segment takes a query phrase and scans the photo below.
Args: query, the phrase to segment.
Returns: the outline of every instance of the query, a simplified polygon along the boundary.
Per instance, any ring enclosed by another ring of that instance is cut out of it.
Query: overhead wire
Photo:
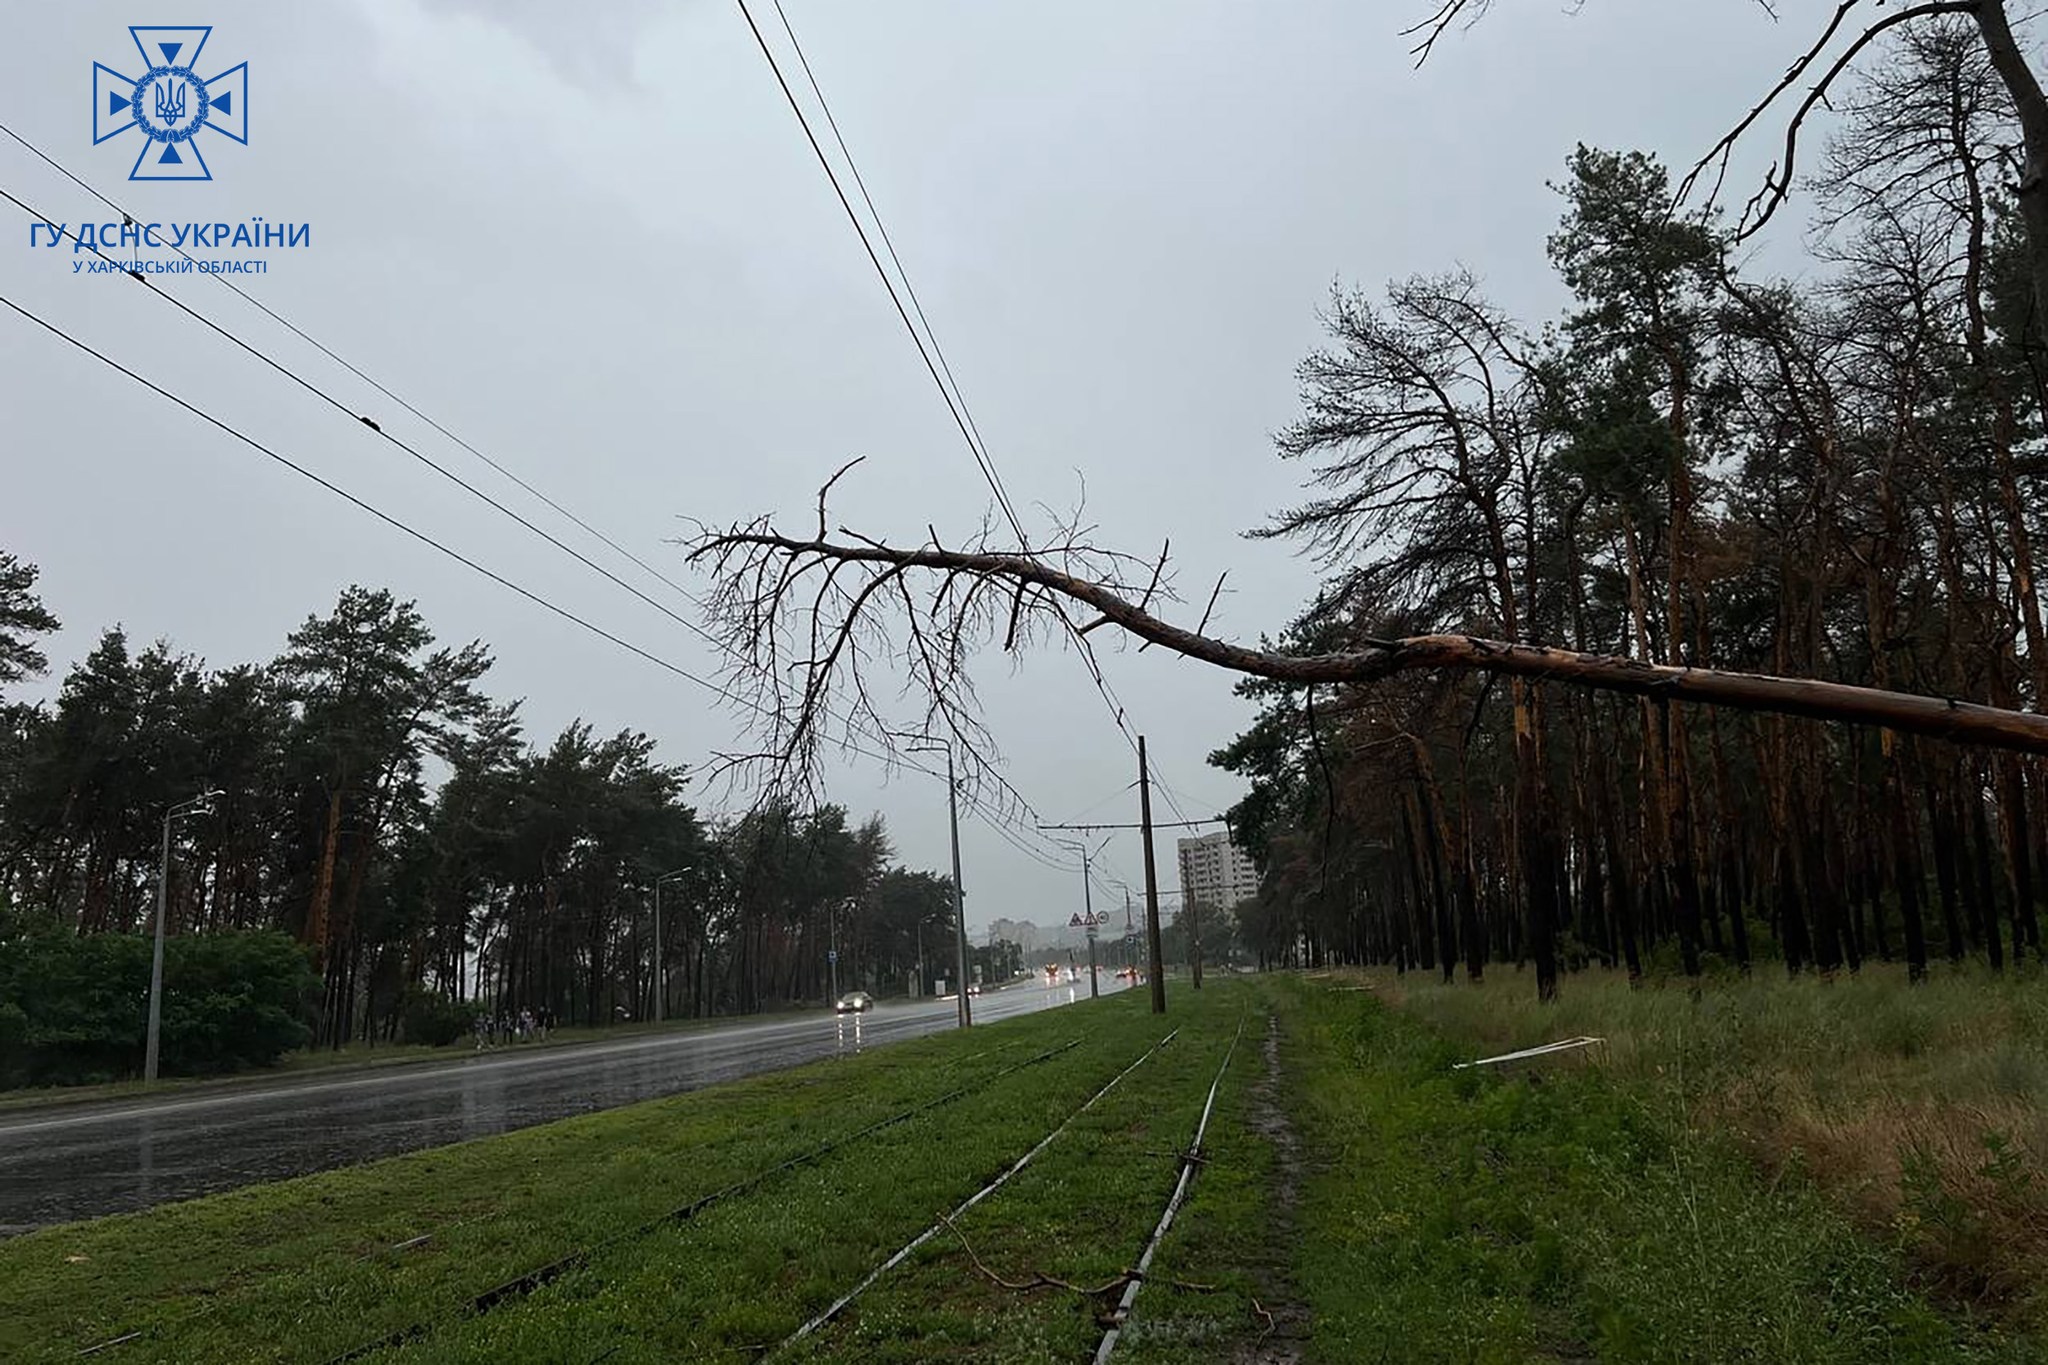
[[[746,0],[734,0],[816,158],[949,411],[954,422],[1024,552],[1032,555],[1029,538],[1010,500],[997,467],[925,313],[826,98],[780,0],[771,0],[809,85],[903,287],[901,296],[878,252]],[[1139,745],[1127,719],[1127,710],[1080,631],[1063,611],[1056,613],[1075,644],[1085,668],[1127,745],[1136,753]],[[1172,791],[1161,784],[1163,797],[1179,819],[1188,819]],[[922,335],[910,317],[913,311],[924,326]]]
[[[814,153],[905,328],[909,332],[930,377],[946,401],[948,411],[1005,516],[1022,541],[1023,529],[998,476],[961,413],[965,404],[957,404],[932,353],[938,349],[935,337],[928,351],[925,334],[920,333],[861,220],[766,39],[744,0],[735,1]],[[905,293],[909,290],[906,276]]]
[[[124,272],[192,319],[470,494],[727,655],[738,657],[734,647],[598,563],[325,390],[141,274]],[[438,421],[223,275],[211,274],[246,302],[467,452],[703,610],[702,600],[497,460]],[[132,223],[134,216],[2,120],[0,131],[102,204]],[[1030,802],[1006,778],[992,774],[1000,790],[1028,815],[1037,816]],[[51,225],[55,221],[1,186],[0,195],[34,220]],[[765,716],[767,710],[693,674],[690,678],[728,700],[740,701]],[[111,265],[118,264],[97,247],[66,227],[61,233]],[[826,705],[823,713],[852,733],[858,732],[852,721],[836,717]],[[856,752],[888,762],[890,757],[851,745]],[[196,259],[174,244],[174,252],[188,261]],[[917,764],[904,765],[912,771],[923,771]]]
[[[428,548],[486,578],[557,617],[665,671],[729,700],[760,711],[764,708],[725,689],[689,669],[650,651],[511,579],[430,534],[353,493],[314,470],[60,327],[2,292],[0,304],[68,346],[83,353],[279,465],[295,473]],[[859,755],[931,777],[943,779],[943,774],[897,755],[879,753],[849,740],[845,747]],[[994,827],[1001,826],[969,794],[968,808]]]
[[[130,276],[179,311],[472,496],[695,635],[717,651],[738,659],[736,647],[632,584],[365,415],[355,412],[350,405],[215,321],[144,275]],[[0,196],[36,221],[51,223],[40,211],[0,185]],[[62,234],[110,265],[119,265],[100,248],[66,227]],[[514,481],[581,526],[589,525],[515,476]],[[1031,804],[999,774],[994,781],[1028,813]],[[701,611],[704,604],[684,587],[649,569]],[[852,729],[852,722],[834,715],[828,705],[823,707],[826,717]],[[502,472],[505,467],[479,452],[479,458]],[[722,686],[718,694],[729,699],[737,699]],[[476,448],[453,437],[468,451]]]
[[[777,14],[827,122],[890,259],[897,270],[911,309],[907,311],[865,230],[765,38],[743,0],[738,0],[740,9],[835,192],[915,345],[972,455],[1025,552],[1030,553],[1029,540],[953,372],[871,196],[780,0],[774,0]],[[131,273],[131,277],[198,322],[352,420],[364,426],[411,457],[544,540],[652,608],[696,634],[721,652],[734,654],[732,646],[612,572],[481,489],[345,403],[156,284],[146,276]],[[350,374],[613,551],[701,610],[704,604],[693,593],[491,455],[470,442],[226,276],[209,272],[211,277],[255,309]],[[0,132],[100,203],[132,223],[133,214],[1,119]],[[1125,710],[1096,660],[1075,631],[1086,669],[1125,738],[1135,751],[1136,743],[1125,720]],[[726,700],[742,700],[727,688],[685,671],[605,631],[615,642],[683,675]],[[1030,803],[1007,779],[992,773],[996,782],[1028,815],[1037,816]],[[1,187],[0,195],[36,220],[48,224],[53,221]],[[563,611],[509,580],[498,578],[501,583],[559,613]],[[1185,819],[1171,789],[1162,781],[1158,782],[1170,808]],[[850,743],[851,751],[885,762],[898,761]],[[86,245],[78,234],[64,233],[104,260],[112,261],[96,246]],[[175,243],[171,250],[190,263],[197,260]],[[922,337],[909,314],[913,311],[925,330]],[[971,800],[970,807],[988,821],[987,813],[979,811],[980,802]],[[410,527],[387,517],[396,527],[417,535]],[[327,485],[340,495],[359,502],[337,486]],[[212,421],[212,416],[193,407],[194,413]],[[366,504],[358,504],[383,518],[384,514]],[[908,770],[919,771],[919,765],[904,763]],[[765,714],[764,709],[748,701],[749,707]],[[166,391],[158,390],[174,401],[183,402]],[[473,564],[481,572],[497,577],[489,570]],[[1042,863],[1048,861],[1044,854],[1035,854]],[[1061,616],[1070,633],[1075,628]],[[850,722],[841,721],[850,731],[854,730]],[[930,353],[926,352],[925,339],[930,340]],[[95,351],[98,358],[109,359]]]
[[[209,277],[340,367],[611,549],[700,608],[701,604],[689,590],[489,455],[306,331],[223,274],[209,273]],[[1,132],[106,207],[132,222],[133,214],[0,119]],[[174,242],[170,248],[181,258],[196,263],[196,259]]]

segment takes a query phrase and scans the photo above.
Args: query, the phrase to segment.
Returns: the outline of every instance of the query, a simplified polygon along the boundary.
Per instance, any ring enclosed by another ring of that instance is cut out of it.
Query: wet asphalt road
[[[953,1028],[957,1009],[951,1000],[879,1006],[863,1017],[812,1016],[553,1048],[505,1048],[447,1063],[427,1063],[200,1095],[40,1109],[0,1119],[0,1236],[486,1136]],[[1089,998],[1085,978],[1078,986],[1026,983],[974,999],[977,1025]],[[1105,994],[1117,984],[1106,972],[1100,980]]]

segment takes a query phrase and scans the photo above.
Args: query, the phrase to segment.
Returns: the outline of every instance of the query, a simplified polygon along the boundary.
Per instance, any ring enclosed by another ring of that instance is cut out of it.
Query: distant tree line
[[[139,1063],[138,989],[147,996],[145,933],[155,910],[165,812],[207,790],[220,795],[174,826],[167,929],[178,938],[249,932],[249,962],[289,941],[312,975],[308,999],[285,1006],[296,987],[283,980],[259,987],[319,1044],[448,1033],[449,1003],[546,1010],[563,1023],[600,1024],[655,1016],[654,894],[660,880],[670,1017],[751,1011],[824,996],[835,942],[842,988],[902,989],[923,956],[933,970],[950,958],[951,880],[898,866],[879,817],[855,825],[839,806],[806,812],[772,804],[734,819],[705,819],[686,800],[688,773],[657,758],[653,740],[633,730],[602,737],[580,721],[538,748],[523,735],[516,703],[494,702],[481,687],[493,663],[484,644],[440,645],[414,606],[387,591],[350,587],[328,613],[307,618],[271,662],[214,669],[161,641],[138,648],[117,626],[65,675],[54,705],[0,702],[0,1037],[55,1037],[57,1018],[102,993],[103,1070]],[[35,597],[35,569],[0,551],[0,686],[45,668],[34,639],[58,625]],[[166,1028],[200,975],[204,949],[185,943],[171,953]],[[266,1013],[258,1052],[294,1045],[290,1028]],[[55,962],[76,989],[36,984]],[[168,1069],[187,1055],[167,1045]]]
[[[1280,455],[1310,467],[1314,496],[1259,533],[1296,540],[1321,558],[1329,577],[1283,641],[1301,654],[1441,630],[1658,661],[1845,682],[2038,711],[2048,704],[2048,645],[2037,559],[2048,524],[2048,367],[2023,220],[2014,104],[1970,20],[1935,17],[1896,29],[1859,84],[1835,90],[1835,133],[1816,169],[1811,258],[1797,279],[1753,273],[1714,218],[1679,213],[1663,168],[1649,155],[1579,148],[1560,186],[1564,218],[1547,245],[1572,304],[1537,328],[1506,315],[1466,273],[1399,280],[1380,295],[1340,289],[1326,314],[1330,343],[1300,365],[1303,415],[1279,436]],[[1264,679],[1241,684],[1262,714],[1212,761],[1253,783],[1233,819],[1263,864],[1263,893],[1242,915],[1244,937],[1266,961],[1372,960],[1478,977],[1491,962],[1529,964],[1547,995],[1561,970],[1587,963],[1690,972],[1770,958],[1796,973],[1902,960],[1917,977],[1939,958],[2002,965],[2041,954],[2040,906],[2048,880],[2048,769],[2039,758],[1856,728],[1503,678],[1420,673],[1318,692]]]

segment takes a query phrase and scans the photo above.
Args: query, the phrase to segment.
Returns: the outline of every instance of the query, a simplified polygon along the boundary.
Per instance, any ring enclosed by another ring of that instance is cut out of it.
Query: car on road
[[[873,999],[867,992],[855,990],[847,993],[839,998],[835,1007],[837,1014],[864,1013],[873,1007]]]
[[[979,996],[982,992],[981,984],[977,982],[969,985],[966,992],[970,996]]]

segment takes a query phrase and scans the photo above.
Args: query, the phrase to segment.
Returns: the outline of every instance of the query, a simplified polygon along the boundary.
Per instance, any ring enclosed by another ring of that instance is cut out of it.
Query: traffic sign
[[[1069,927],[1081,927],[1083,923],[1082,917],[1079,913],[1075,913],[1071,918]]]
[[[838,956],[836,949],[832,949],[828,951],[828,963],[836,963]]]

